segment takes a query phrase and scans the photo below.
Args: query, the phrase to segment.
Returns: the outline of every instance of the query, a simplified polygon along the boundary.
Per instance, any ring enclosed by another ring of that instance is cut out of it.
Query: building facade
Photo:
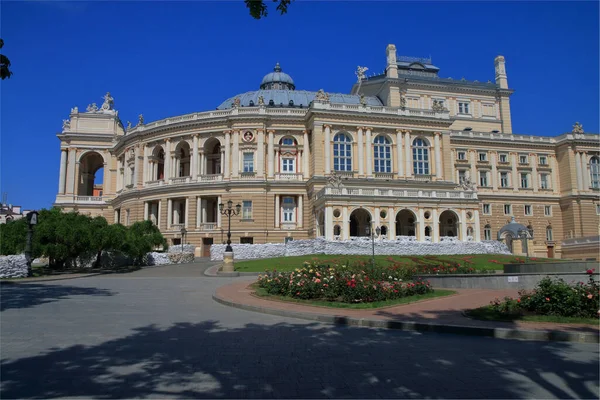
[[[562,240],[598,236],[600,224],[600,136],[585,133],[578,123],[571,132],[554,137],[513,134],[509,99],[514,92],[508,85],[504,56],[495,58],[495,83],[440,78],[438,69],[429,59],[397,57],[395,45],[387,45],[385,74],[366,77],[362,67],[357,70],[358,79],[349,94],[296,90],[294,80],[278,65],[263,78],[258,90],[236,95],[224,101],[216,110],[177,116],[145,124],[141,114],[136,126],[122,124],[109,93],[101,107],[91,104],[84,113],[73,107],[60,135],[61,155],[58,192],[55,204],[66,210],[78,210],[128,225],[143,219],[151,219],[172,243],[179,243],[183,227],[186,231],[186,241],[202,247],[206,255],[212,243],[223,243],[228,227],[217,206],[230,200],[243,207],[240,215],[232,219],[232,242],[237,243],[265,243],[322,236],[333,241],[368,235],[370,227],[380,227],[380,236],[391,239],[403,236],[415,241],[470,240],[497,240],[500,229],[514,218],[533,234],[531,253],[539,256],[562,257]]]

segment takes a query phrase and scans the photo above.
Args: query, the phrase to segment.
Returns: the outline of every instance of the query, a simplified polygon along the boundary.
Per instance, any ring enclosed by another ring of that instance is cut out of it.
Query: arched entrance
[[[218,140],[214,138],[211,138],[206,141],[204,150],[205,156],[205,174],[221,174],[221,146]]]
[[[324,213],[325,212],[321,211],[316,214],[316,225],[317,237],[324,237],[325,235],[325,218]]]
[[[367,210],[363,209],[356,209],[351,213],[350,218],[350,236],[357,237],[364,237],[369,235],[367,228],[370,228],[371,222],[371,215]]]
[[[183,141],[177,145],[175,152],[176,156],[175,157],[175,171],[174,176],[179,177],[186,177],[191,175],[190,163],[191,159],[190,154],[190,145],[185,141]]]
[[[458,231],[459,221],[458,217],[456,213],[450,210],[446,210],[440,214],[439,221],[439,229],[440,237],[459,237]]]
[[[103,196],[103,191],[104,159],[98,152],[88,152],[81,157],[80,162],[78,186],[78,195],[83,196]]]
[[[416,216],[412,211],[407,209],[402,209],[396,216],[396,236],[416,236],[416,224],[417,220]]]
[[[161,145],[154,148],[154,149],[150,158],[150,162],[151,174],[150,181],[154,181],[163,180],[164,178],[165,154],[164,150]]]

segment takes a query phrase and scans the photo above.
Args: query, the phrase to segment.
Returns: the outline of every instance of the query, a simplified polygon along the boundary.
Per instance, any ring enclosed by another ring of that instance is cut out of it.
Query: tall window
[[[539,156],[539,165],[548,165],[547,161],[547,157],[545,156]]]
[[[466,180],[466,170],[458,170],[458,175],[459,183],[464,183]]]
[[[508,172],[501,172],[500,175],[500,179],[501,187],[503,187],[504,188],[509,186]]]
[[[254,172],[254,153],[243,153],[243,170],[245,173],[249,173]]]
[[[388,138],[384,136],[380,135],[375,138],[374,143],[374,163],[375,161],[374,169],[376,173],[379,172],[388,173],[392,172],[391,169],[391,144]]]
[[[281,172],[284,173],[294,173],[295,171],[295,158],[282,158],[281,163]]]
[[[484,240],[492,240],[491,237],[491,227],[488,223],[484,228]]]
[[[529,186],[529,180],[528,176],[530,176],[526,173],[521,173],[521,188],[528,188]]]
[[[591,158],[590,163],[590,169],[591,187],[594,188],[600,188],[600,160],[599,158],[595,156]]]
[[[499,157],[499,162],[502,163],[508,163],[508,155],[506,154],[500,154]]]
[[[457,154],[457,159],[460,160],[466,160],[466,152],[464,151],[458,151]]]
[[[528,164],[528,156],[526,155],[519,155],[519,163],[522,164]]]
[[[295,201],[293,197],[283,197],[283,222],[295,222],[295,212],[296,206]]]
[[[429,175],[429,144],[426,140],[421,138],[418,138],[413,141],[413,170],[415,175]]]
[[[505,204],[504,207],[504,214],[507,215],[511,215],[512,213],[512,208],[510,204]]]
[[[487,187],[488,185],[488,172],[486,171],[481,171],[479,172],[480,178],[480,182],[479,183],[481,187]]]
[[[525,205],[524,208],[524,212],[525,216],[531,216],[533,214],[532,210],[532,206],[530,205]]]
[[[541,189],[549,189],[549,183],[548,174],[541,174],[540,177],[540,185]]]
[[[552,206],[550,205],[545,205],[544,208],[544,215],[547,216],[552,216]]]
[[[479,152],[481,153],[478,153],[479,159],[479,161],[486,162],[487,160],[487,153],[483,152]]]
[[[546,239],[547,241],[551,241],[553,240],[553,236],[552,227],[550,226],[549,225],[546,229]]]
[[[242,215],[242,219],[252,219],[252,201],[243,200]]]
[[[466,102],[459,102],[458,104],[459,114],[470,114],[470,103]]]
[[[491,206],[490,204],[485,203],[482,205],[483,211],[482,209],[484,215],[490,215],[491,213]]]
[[[344,134],[340,133],[335,135],[333,149],[334,147],[334,171],[352,171],[352,151],[351,138]]]

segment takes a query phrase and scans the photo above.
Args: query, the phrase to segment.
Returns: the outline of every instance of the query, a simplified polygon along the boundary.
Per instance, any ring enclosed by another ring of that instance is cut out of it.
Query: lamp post
[[[380,227],[376,227],[375,229],[371,229],[371,227],[373,223],[371,223],[371,226],[367,226],[366,229],[366,233],[371,237],[372,245],[372,267],[374,270],[375,266],[375,258],[374,239],[374,233],[375,233],[379,236],[381,231]]]
[[[227,207],[222,203],[219,204],[219,211],[223,216],[227,216],[228,218],[227,244],[223,258],[223,263],[222,272],[234,272],[233,257],[233,250],[231,246],[231,217],[239,215],[241,210],[241,205],[238,203],[233,209],[233,203],[230,199],[227,203]]]
[[[528,239],[533,239],[533,229],[520,229],[518,233],[521,239],[522,243],[522,248],[525,253],[526,260],[529,261],[528,243]]]
[[[188,231],[184,228],[186,227],[182,227],[180,231],[181,233],[181,251],[183,254],[183,249],[185,241],[185,236],[187,232]]]
[[[26,245],[25,252],[27,267],[27,273],[29,277],[33,276],[31,265],[32,259],[31,253],[32,251],[32,246],[33,226],[37,224],[38,213],[37,211],[33,211],[28,213],[26,217],[27,218],[28,228],[26,240]]]

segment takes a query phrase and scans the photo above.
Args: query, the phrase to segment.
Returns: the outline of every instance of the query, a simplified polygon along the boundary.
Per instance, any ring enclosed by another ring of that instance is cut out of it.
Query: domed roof
[[[502,240],[503,236],[510,235],[514,239],[520,238],[522,233],[526,234],[529,239],[531,237],[531,233],[527,227],[520,223],[516,222],[515,217],[511,217],[511,222],[503,226],[498,232],[498,240]]]
[[[276,63],[276,66],[274,68],[274,72],[269,73],[265,75],[261,83],[260,88],[263,89],[281,89],[294,90],[295,86],[294,82],[290,75],[286,74],[282,70],[279,63]]]

